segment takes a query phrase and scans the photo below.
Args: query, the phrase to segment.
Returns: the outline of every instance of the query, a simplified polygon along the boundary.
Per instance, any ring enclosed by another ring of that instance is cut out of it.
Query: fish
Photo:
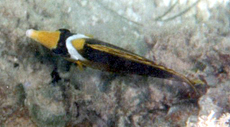
[[[201,81],[195,81],[191,80],[185,76],[175,71],[164,66],[158,64],[141,56],[119,47],[84,34],[74,33],[71,32],[67,29],[61,29],[54,31],[40,31],[32,29],[26,30],[26,36],[38,42],[44,46],[49,49],[55,54],[65,58],[69,61],[76,63],[81,70],[84,66],[105,71],[122,74],[132,74],[144,76],[148,76],[165,79],[174,80],[187,83],[196,92],[195,84],[203,82]]]

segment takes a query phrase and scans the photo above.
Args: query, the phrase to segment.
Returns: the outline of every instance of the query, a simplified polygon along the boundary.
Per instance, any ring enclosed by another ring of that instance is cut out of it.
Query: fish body
[[[176,80],[178,81],[185,82],[191,86],[195,91],[197,91],[194,86],[195,82],[192,81],[186,77],[180,74],[173,70],[157,64],[152,61],[145,58],[141,56],[136,54],[114,45],[95,39],[83,34],[75,34],[66,29],[61,29],[57,31],[38,31],[30,29],[31,30],[27,30],[26,35],[36,41],[48,48],[54,53],[63,57],[70,61],[77,63],[79,67],[85,66],[110,72],[125,74],[135,74],[145,76],[150,76],[159,78]]]

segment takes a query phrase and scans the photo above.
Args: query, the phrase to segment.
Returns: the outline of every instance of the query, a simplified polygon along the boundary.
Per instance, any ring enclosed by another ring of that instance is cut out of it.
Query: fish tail
[[[190,86],[195,92],[199,94],[199,93],[195,86],[199,84],[202,85],[206,84],[202,81],[198,79],[192,80],[191,80],[185,76],[175,72],[173,73],[174,77],[172,77],[176,80],[177,80],[187,83],[189,86],[190,84]]]

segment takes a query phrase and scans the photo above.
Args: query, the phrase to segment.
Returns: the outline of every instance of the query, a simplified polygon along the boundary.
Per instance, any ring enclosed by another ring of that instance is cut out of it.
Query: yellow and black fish
[[[99,40],[90,37],[82,34],[72,34],[69,30],[65,29],[61,29],[57,31],[38,31],[30,29],[31,30],[27,30],[26,35],[31,38],[40,43],[51,50],[56,54],[61,56],[73,62],[77,63],[80,68],[83,66],[87,66],[98,69],[107,71],[112,72],[127,74],[134,74],[154,77],[168,79],[173,79],[179,81],[185,82],[191,86],[196,92],[198,90],[194,87],[195,83],[186,77],[174,71],[163,66],[158,65],[155,63],[145,58],[133,53],[121,48]]]

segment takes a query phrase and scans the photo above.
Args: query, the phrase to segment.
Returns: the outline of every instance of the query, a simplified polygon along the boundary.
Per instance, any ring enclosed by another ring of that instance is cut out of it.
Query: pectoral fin
[[[81,71],[85,70],[83,68],[83,65],[81,61],[77,61],[75,62],[78,66],[78,67]]]

